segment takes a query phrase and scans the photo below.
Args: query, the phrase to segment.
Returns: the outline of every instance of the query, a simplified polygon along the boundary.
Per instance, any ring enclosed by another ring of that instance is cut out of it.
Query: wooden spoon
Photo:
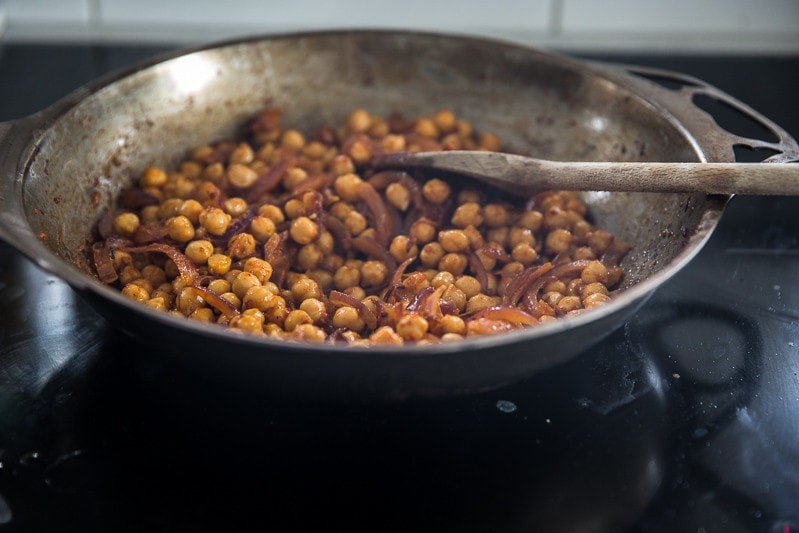
[[[405,152],[381,155],[372,160],[376,168],[393,169],[422,168],[454,172],[467,175],[503,190],[525,196],[549,189],[574,190],[648,192],[688,192],[712,194],[779,195],[799,195],[799,164],[781,163],[698,163],[676,162],[565,162],[540,159],[498,152],[478,151],[443,151],[413,153]]]

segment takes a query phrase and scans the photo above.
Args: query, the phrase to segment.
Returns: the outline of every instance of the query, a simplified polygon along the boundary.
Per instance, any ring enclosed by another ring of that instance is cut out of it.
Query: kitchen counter
[[[787,532],[799,530],[799,233],[799,199],[738,197],[731,201],[719,227],[704,250],[610,338],[570,362],[509,387],[473,395],[385,404],[293,400],[189,371],[112,328],[57,278],[41,271],[8,246],[0,242],[0,531],[204,531],[295,530],[309,527],[380,531],[476,531]],[[32,114],[98,75],[166,51],[168,47],[7,45],[0,49],[0,121]],[[799,136],[799,57],[652,56],[618,55],[601,59],[655,66],[692,74],[726,91]]]

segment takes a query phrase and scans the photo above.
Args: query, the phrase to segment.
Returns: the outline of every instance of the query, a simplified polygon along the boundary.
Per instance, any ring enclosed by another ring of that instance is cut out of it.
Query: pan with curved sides
[[[146,342],[153,342],[187,364],[246,375],[273,390],[294,394],[369,394],[381,397],[458,393],[489,389],[547,369],[586,350],[622,324],[650,294],[692,259],[710,236],[722,214],[728,196],[681,193],[581,192],[596,223],[634,246],[622,265],[627,270],[622,292],[611,302],[580,315],[531,328],[449,344],[361,348],[270,340],[176,318],[131,301],[95,278],[87,258],[87,242],[99,217],[147,165],[175,166],[191,147],[234,136],[238,123],[267,104],[282,108],[286,122],[311,132],[321,125],[340,122],[348,111],[361,107],[381,116],[397,111],[409,117],[448,107],[480,128],[497,133],[511,151],[536,157],[570,161],[663,161],[732,162],[736,145],[770,149],[774,164],[796,159],[799,147],[781,128],[737,101],[698,80],[671,73],[580,61],[503,42],[466,37],[392,31],[335,31],[261,37],[209,46],[148,62],[91,83],[35,115],[0,125],[0,236],[42,268],[63,278],[94,305],[111,325]],[[724,130],[693,102],[697,94],[711,97],[764,126],[775,138],[765,141],[745,139]],[[678,80],[679,89],[666,88],[651,79]]]

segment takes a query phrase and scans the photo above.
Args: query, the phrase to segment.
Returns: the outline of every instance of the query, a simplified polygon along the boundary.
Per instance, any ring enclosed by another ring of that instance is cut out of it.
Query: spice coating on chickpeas
[[[619,263],[630,247],[586,219],[586,207],[573,192],[544,191],[524,204],[452,177],[391,170],[378,171],[369,165],[373,157],[386,152],[461,149],[500,150],[500,138],[492,133],[479,131],[448,109],[409,120],[399,115],[382,118],[357,108],[338,126],[324,126],[314,133],[283,127],[281,110],[270,108],[256,113],[245,124],[243,138],[195,147],[175,170],[148,165],[97,226],[99,237],[91,249],[99,280],[118,287],[122,294],[151,308],[263,336],[307,342],[344,343],[355,346],[456,341],[470,336],[496,334],[577,313],[608,303],[623,276]]]

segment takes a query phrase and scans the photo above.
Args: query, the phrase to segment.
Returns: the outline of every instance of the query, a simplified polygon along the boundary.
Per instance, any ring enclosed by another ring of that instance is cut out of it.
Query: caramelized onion
[[[539,324],[538,319],[526,312],[516,307],[498,306],[482,310],[476,313],[466,321],[468,322],[476,320],[485,319],[493,321],[501,320],[509,323],[514,326],[533,326]]]
[[[141,246],[121,248],[121,251],[132,253],[148,253],[153,252],[162,253],[168,256],[174,263],[178,269],[181,277],[186,284],[191,285],[198,277],[198,272],[195,264],[174,246],[163,243],[152,243],[145,246]]]
[[[282,160],[261,173],[250,187],[246,189],[243,198],[249,203],[255,202],[264,194],[270,191],[279,185],[284,172],[290,167],[290,160]]]
[[[372,217],[375,229],[376,239],[380,244],[387,246],[390,238],[394,233],[393,220],[381,196],[373,186],[367,182],[360,182],[357,187],[357,192],[362,201],[365,203]]]
[[[198,285],[194,285],[190,288],[209,305],[218,311],[223,315],[229,319],[240,314],[236,307],[217,293],[209,288]]]
[[[375,329],[377,322],[377,318],[369,307],[365,305],[363,301],[345,293],[335,290],[331,290],[329,296],[330,303],[337,306],[347,306],[355,308],[363,321],[371,329]]]
[[[503,299],[503,306],[516,306],[531,284],[533,282],[554,269],[552,263],[548,262],[541,265],[528,267],[513,278],[507,285]]]

